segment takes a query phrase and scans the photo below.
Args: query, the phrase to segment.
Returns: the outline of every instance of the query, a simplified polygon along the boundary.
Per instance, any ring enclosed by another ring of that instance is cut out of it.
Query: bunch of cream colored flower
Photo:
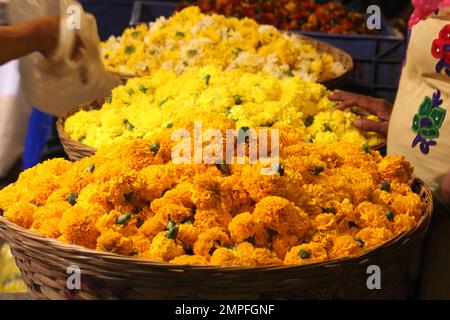
[[[177,13],[169,19],[162,17],[149,25],[142,24],[134,28],[126,29],[121,37],[112,37],[101,45],[102,58],[105,66],[109,71],[141,76],[151,74],[161,68],[181,73],[188,67],[195,66],[215,65],[225,70],[240,68],[248,72],[264,71],[280,78],[296,76],[306,80],[319,81],[335,77],[343,73],[343,66],[334,60],[330,54],[320,53],[310,44],[294,36],[283,33],[271,26],[261,25],[250,19],[227,18],[220,15],[206,15],[200,12],[199,7],[189,7]]]

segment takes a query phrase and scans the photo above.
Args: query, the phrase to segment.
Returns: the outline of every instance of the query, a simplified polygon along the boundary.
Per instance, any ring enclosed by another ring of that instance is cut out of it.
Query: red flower
[[[439,33],[439,38],[434,40],[432,44],[431,52],[434,58],[441,60],[440,64],[441,64],[445,62],[446,64],[450,64],[450,24],[449,24],[444,27],[443,27]]]
[[[448,24],[440,31],[439,35],[439,39],[445,41],[450,41],[450,24]]]
[[[443,55],[444,49],[444,43],[443,41],[439,39],[435,39],[432,44],[432,54],[434,58],[441,59]]]

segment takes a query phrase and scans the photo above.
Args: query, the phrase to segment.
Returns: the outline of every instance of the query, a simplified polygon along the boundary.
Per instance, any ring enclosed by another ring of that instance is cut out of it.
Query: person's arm
[[[440,193],[441,199],[446,205],[450,205],[450,173],[448,173],[441,182],[440,189]]]
[[[366,131],[376,132],[387,135],[391,113],[392,113],[393,105],[389,102],[385,100],[357,94],[344,91],[336,90],[329,97],[330,101],[340,102],[337,108],[341,110],[354,107],[360,108],[379,118],[379,121],[375,121],[364,119],[357,120],[352,124],[359,129]]]
[[[17,59],[36,51],[41,52],[45,57],[50,58],[57,47],[59,35],[59,16],[47,16],[27,23],[10,26],[0,26],[0,65],[1,65],[11,60]]]

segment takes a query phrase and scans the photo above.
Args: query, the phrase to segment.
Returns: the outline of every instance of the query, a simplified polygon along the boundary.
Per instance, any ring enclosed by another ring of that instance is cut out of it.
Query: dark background
[[[99,27],[100,36],[104,40],[113,34],[118,36],[129,24],[134,0],[79,0],[83,5],[86,11],[93,13],[96,16]],[[343,3],[356,10],[364,10],[370,5],[379,5],[382,9],[382,13],[389,19],[407,16],[411,10],[407,8],[410,4],[410,0],[342,0]],[[166,0],[160,2],[179,2],[174,0]],[[328,1],[322,0],[316,2],[330,2]]]

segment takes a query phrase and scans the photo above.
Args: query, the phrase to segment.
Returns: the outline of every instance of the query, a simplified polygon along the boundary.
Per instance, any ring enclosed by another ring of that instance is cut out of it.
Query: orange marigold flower
[[[307,243],[297,246],[293,247],[286,255],[284,262],[287,265],[306,264],[320,262],[327,260],[328,256],[327,252],[321,244],[310,242],[312,243]]]
[[[304,236],[308,232],[311,227],[311,223],[307,214],[302,210],[287,200],[279,197],[266,197],[257,204],[253,213],[255,221],[262,224],[267,228],[271,229],[281,234],[292,234],[300,238]]]

